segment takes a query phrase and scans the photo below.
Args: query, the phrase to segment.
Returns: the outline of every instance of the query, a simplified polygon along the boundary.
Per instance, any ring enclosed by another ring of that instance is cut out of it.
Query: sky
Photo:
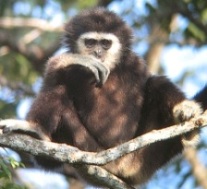
[[[163,66],[165,70],[165,74],[174,81],[175,81],[179,80],[182,76],[184,71],[188,71],[193,73],[195,77],[189,77],[185,82],[182,89],[186,94],[188,97],[192,97],[194,95],[203,87],[204,87],[207,82],[207,47],[203,47],[198,50],[194,49],[196,48],[190,47],[180,48],[174,45],[172,45],[165,48],[162,54],[161,61]]]

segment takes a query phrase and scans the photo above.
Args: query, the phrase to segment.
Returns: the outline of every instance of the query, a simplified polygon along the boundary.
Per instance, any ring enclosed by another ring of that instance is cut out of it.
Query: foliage
[[[13,180],[13,176],[12,173],[13,169],[15,169],[20,167],[24,167],[24,165],[20,162],[16,161],[14,158],[10,157],[4,157],[0,156],[0,188],[3,189],[27,189],[25,188],[27,187],[16,184],[15,183]]]
[[[170,31],[170,26],[171,28],[170,21],[172,18],[173,14],[178,14],[186,19],[186,27],[181,30],[183,36],[186,41],[185,42],[187,43],[199,45],[205,44],[207,41],[207,26],[206,28],[207,20],[207,1],[203,0],[175,0],[177,1],[172,0],[168,0],[164,1],[160,0],[157,0],[157,3],[154,7],[151,3],[146,3],[146,5],[150,14],[154,21],[159,21],[162,27],[169,31]]]

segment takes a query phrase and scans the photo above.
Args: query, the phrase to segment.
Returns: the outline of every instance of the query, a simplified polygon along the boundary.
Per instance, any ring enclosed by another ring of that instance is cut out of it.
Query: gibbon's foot
[[[27,121],[22,120],[10,119],[6,119],[4,120],[0,120],[0,128],[4,134],[9,133],[20,133],[29,135],[38,139],[41,139],[49,141],[49,137],[48,137],[41,131],[37,130],[35,126],[31,123]]]
[[[82,55],[76,54],[66,53],[58,56],[52,57],[48,62],[48,70],[45,71],[49,73],[49,69],[55,70],[67,67],[71,65],[79,65],[84,67],[91,71],[94,74],[97,85],[103,85],[106,81],[109,75],[110,71],[108,67],[103,63],[99,60],[91,56],[87,55]]]
[[[188,100],[184,100],[184,101],[176,105],[173,110],[174,120],[175,118],[176,123],[179,123],[190,120],[192,118],[201,115],[203,111],[199,103],[198,103],[194,101]],[[182,138],[182,142],[184,146],[196,146],[199,142],[199,130],[196,130],[194,131],[184,135]]]

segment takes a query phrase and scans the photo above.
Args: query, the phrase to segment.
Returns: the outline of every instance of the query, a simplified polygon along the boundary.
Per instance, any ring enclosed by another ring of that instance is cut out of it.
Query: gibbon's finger
[[[90,71],[94,74],[96,82],[98,85],[101,81],[100,82],[100,77],[99,72],[97,68],[91,65],[86,67],[89,69],[90,69]]]
[[[101,63],[99,63],[95,65],[98,71],[99,77],[99,84],[102,85],[105,83],[108,77],[110,72],[108,68],[104,65]]]

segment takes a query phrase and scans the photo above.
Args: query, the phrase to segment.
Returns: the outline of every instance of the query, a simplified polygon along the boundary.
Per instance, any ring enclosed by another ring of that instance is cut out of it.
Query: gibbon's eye
[[[103,39],[100,41],[101,46],[105,49],[107,50],[111,47],[112,43],[112,41],[111,40]]]
[[[85,39],[84,43],[85,41],[85,46],[88,48],[92,48],[93,47],[97,44],[97,40],[93,39]]]

